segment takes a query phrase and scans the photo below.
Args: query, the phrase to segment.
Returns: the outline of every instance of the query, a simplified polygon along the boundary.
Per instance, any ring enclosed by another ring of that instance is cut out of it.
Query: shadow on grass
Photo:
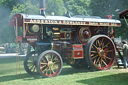
[[[21,79],[28,81],[29,80],[42,79],[43,79],[45,78],[40,75],[41,74],[35,75],[30,75],[27,73],[21,74],[23,73],[16,75],[17,74],[13,75],[0,75],[0,82],[4,82],[9,81]],[[62,70],[60,75],[57,76],[70,75],[76,73],[88,72],[90,70],[82,69],[75,69],[67,65],[65,65],[67,66],[62,69],[64,70]],[[23,70],[23,69],[22,68],[22,70]]]
[[[22,74],[15,75],[17,74],[13,75],[8,75],[4,76],[4,75],[0,77],[0,82],[4,82],[9,81],[21,79],[26,80],[30,80],[41,79],[43,77],[39,75],[33,75],[33,76],[26,73]]]
[[[119,74],[111,75],[98,77],[89,79],[87,79],[76,81],[78,83],[88,85],[128,85],[128,73],[121,73]]]
[[[70,75],[75,73],[79,73],[90,72],[94,72],[88,68],[86,69],[75,69],[71,67],[68,65],[67,64],[68,67],[63,68],[60,75]]]

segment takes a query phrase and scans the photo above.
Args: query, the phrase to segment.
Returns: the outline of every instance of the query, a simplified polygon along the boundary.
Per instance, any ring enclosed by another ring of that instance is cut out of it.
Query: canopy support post
[[[15,32],[17,38],[18,35],[18,26],[17,17],[16,19],[16,23]]]
[[[124,15],[124,19],[128,27],[128,23]]]

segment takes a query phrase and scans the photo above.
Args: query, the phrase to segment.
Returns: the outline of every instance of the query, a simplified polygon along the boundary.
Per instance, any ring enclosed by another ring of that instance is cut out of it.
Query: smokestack
[[[46,7],[45,9],[45,0],[40,0],[40,4],[39,2],[40,6],[39,7],[40,11],[40,15],[46,16],[45,11]]]

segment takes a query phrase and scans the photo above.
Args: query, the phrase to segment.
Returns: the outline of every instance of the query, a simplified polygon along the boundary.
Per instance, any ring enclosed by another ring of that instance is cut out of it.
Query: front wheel
[[[39,55],[34,52],[36,51],[31,51],[33,52],[28,53],[26,57],[25,58],[24,63],[24,67],[27,73],[31,75],[33,75],[38,74],[36,64],[37,58],[38,56]]]
[[[86,48],[86,57],[85,57],[88,64],[92,69],[99,70],[104,70],[109,69],[112,65],[114,61],[115,57],[115,47],[112,40],[108,37],[104,35],[98,35],[91,37],[87,43]]]
[[[62,69],[63,64],[61,56],[55,51],[51,50],[46,50],[48,51],[45,51],[39,55],[39,57],[37,61],[37,68],[39,73],[44,77],[53,77],[59,75]]]

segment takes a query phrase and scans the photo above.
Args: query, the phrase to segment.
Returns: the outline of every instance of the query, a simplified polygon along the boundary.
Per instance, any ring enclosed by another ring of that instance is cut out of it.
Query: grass
[[[16,76],[16,61],[15,57],[13,58],[1,58],[0,61],[0,85],[128,85],[128,70],[121,67],[118,70],[117,66],[113,66],[112,69],[101,71],[93,71],[93,72],[89,70],[83,69],[74,69],[69,66],[70,65],[64,64],[61,74],[59,76],[50,78],[43,78],[43,77],[39,75],[35,75],[35,76],[27,74],[25,70],[24,71],[23,63],[24,57],[20,57],[20,62],[17,63],[20,64],[20,72],[19,69],[19,65],[17,66],[18,68],[17,72],[18,74]]]

